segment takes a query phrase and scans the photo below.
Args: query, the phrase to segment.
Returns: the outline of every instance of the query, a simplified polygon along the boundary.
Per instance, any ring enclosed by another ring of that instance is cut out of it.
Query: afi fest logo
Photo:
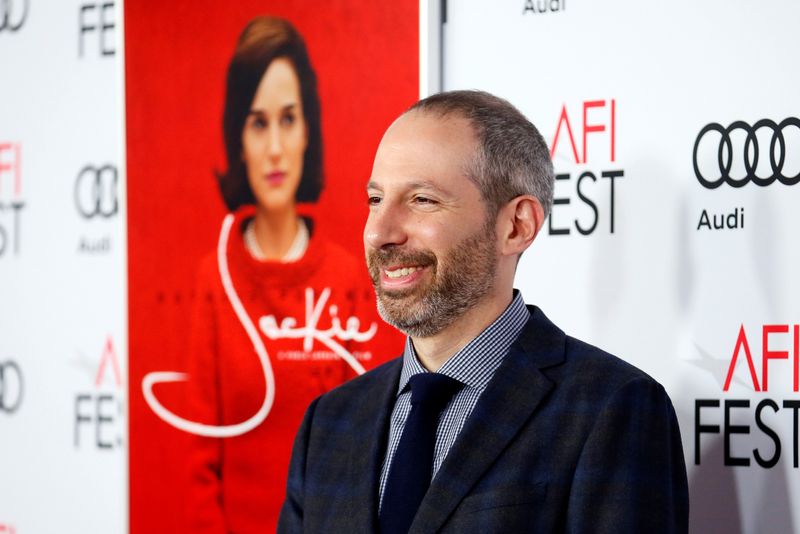
[[[616,125],[617,103],[615,99],[582,101],[579,106],[562,106],[551,144],[551,154],[556,170],[556,188],[562,190],[556,194],[552,211],[548,221],[548,234],[553,235],[570,235],[573,229],[585,237],[597,231],[615,233],[615,181],[624,177],[624,171],[620,169],[598,170],[597,163],[616,167]],[[560,168],[574,166],[573,172],[559,173]],[[565,195],[564,189],[572,191]]]
[[[18,256],[21,250],[21,215],[25,205],[22,192],[22,148],[19,142],[6,142],[0,141],[0,259],[11,255]]]
[[[738,190],[751,184],[760,187],[766,187],[778,183],[788,187],[800,183],[800,118],[790,117],[779,122],[769,119],[762,119],[750,124],[739,119],[726,126],[716,123],[707,124],[700,130],[693,145],[692,162],[695,177],[704,188],[711,190],[718,189],[724,185]],[[722,212],[703,209],[699,215],[696,230],[737,230],[745,227],[744,206],[735,206]]]
[[[122,382],[121,367],[113,338],[109,334],[103,343],[98,364],[94,372],[93,389],[77,393],[75,397],[74,434],[74,445],[76,449],[89,448],[101,450],[110,450],[122,447],[122,399],[121,392]]]
[[[191,380],[190,376],[183,372],[159,371],[148,373],[142,381],[143,394],[148,405],[162,420],[179,429],[197,435],[222,438],[245,434],[260,425],[270,413],[274,400],[276,385],[269,355],[262,338],[262,334],[269,339],[302,339],[304,352],[311,351],[315,343],[319,343],[348,364],[359,375],[366,371],[356,357],[347,350],[340,342],[355,341],[361,343],[371,340],[377,332],[377,324],[373,323],[363,331],[359,318],[351,316],[343,322],[338,315],[338,306],[329,302],[331,290],[325,287],[317,297],[313,288],[305,288],[305,314],[304,318],[284,317],[280,321],[273,315],[266,315],[254,322],[245,309],[236,291],[229,273],[226,253],[231,229],[234,219],[233,215],[227,215],[223,222],[217,249],[217,261],[224,291],[240,323],[251,341],[262,368],[266,385],[263,401],[258,411],[245,421],[229,425],[210,425],[184,419],[168,409],[156,397],[152,390],[156,384]],[[324,314],[331,322],[327,329],[319,326]]]
[[[737,390],[751,390],[758,394],[757,403],[747,398],[708,398],[695,400],[694,429],[695,466],[702,463],[702,435],[721,435],[724,443],[724,466],[750,466],[752,461],[763,469],[776,467],[785,449],[787,460],[796,470],[800,464],[800,448],[798,444],[798,430],[800,426],[800,357],[800,324],[766,324],[749,332],[742,324],[735,336],[724,382],[720,382],[723,395],[728,395],[734,382],[738,384]],[[779,379],[778,387],[784,384],[779,380],[788,377],[794,397],[782,399],[770,398],[775,389],[773,380],[771,392],[771,375]],[[722,369],[713,358],[707,357],[697,365],[711,369],[720,378]],[[791,437],[786,433],[781,437],[780,426],[792,428]],[[754,351],[754,341],[760,338],[761,352]]]
[[[0,0],[0,33],[11,32],[17,32],[22,28],[26,21],[29,9],[29,0]]]
[[[14,414],[19,408],[22,401],[24,390],[23,374],[19,365],[13,360],[8,360],[4,361],[0,361],[0,414]]]
[[[78,56],[83,59],[87,46],[86,42],[87,38],[91,40],[90,48],[93,53],[97,53],[101,57],[114,57],[116,52],[114,46],[115,18],[115,3],[111,1],[98,3],[87,3],[80,6],[78,17],[79,31]]]

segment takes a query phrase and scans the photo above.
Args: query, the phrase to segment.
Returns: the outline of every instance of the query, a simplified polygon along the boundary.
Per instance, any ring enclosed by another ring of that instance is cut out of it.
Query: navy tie
[[[411,389],[411,409],[391,465],[381,506],[380,519],[381,534],[407,534],[419,506],[431,482],[435,442],[439,416],[455,393],[462,387],[462,383],[445,375],[434,373],[421,373],[410,377],[409,382]]]

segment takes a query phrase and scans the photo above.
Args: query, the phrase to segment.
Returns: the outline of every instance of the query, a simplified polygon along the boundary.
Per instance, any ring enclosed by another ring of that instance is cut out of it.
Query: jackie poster
[[[281,1],[125,3],[125,35],[128,196],[130,368],[129,372],[130,528],[132,532],[273,532],[283,498],[291,444],[308,403],[317,396],[402,352],[402,337],[378,318],[363,259],[361,229],[367,212],[364,190],[379,137],[394,117],[416,100],[418,93],[418,2],[315,2]]]

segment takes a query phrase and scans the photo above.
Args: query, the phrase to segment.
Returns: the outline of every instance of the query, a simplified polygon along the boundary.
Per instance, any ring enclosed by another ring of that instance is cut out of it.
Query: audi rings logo
[[[74,199],[77,210],[82,217],[89,219],[99,216],[105,218],[110,218],[118,213],[118,175],[116,166],[108,164],[100,167],[89,165],[82,168],[77,177],[74,190]]]
[[[10,359],[6,361],[0,361],[0,413],[4,412],[10,414],[16,412],[21,403],[23,394],[23,380],[22,373],[18,364]]]
[[[735,188],[743,187],[751,181],[759,186],[768,186],[776,180],[785,185],[794,185],[800,182],[800,168],[795,175],[785,167],[787,160],[800,161],[800,118],[790,117],[778,123],[769,119],[761,119],[751,126],[743,121],[735,121],[726,128],[716,123],[707,124],[699,133],[693,147],[693,164],[696,177],[703,186],[709,189],[715,189],[725,183]],[[704,168],[705,173],[701,171],[698,159],[698,149],[702,141],[711,131],[720,135],[717,151],[717,169]],[[745,134],[744,144],[737,146],[742,150],[735,150],[731,135],[740,130]],[[768,147],[760,144],[758,133],[762,129],[771,133]],[[733,176],[731,171],[735,162],[743,163],[745,171],[743,175]],[[769,157],[769,171],[766,170],[766,165],[762,164],[759,173],[759,159]]]
[[[28,12],[28,0],[0,0],[0,32],[6,31],[15,32],[19,30],[24,24],[27,18]]]

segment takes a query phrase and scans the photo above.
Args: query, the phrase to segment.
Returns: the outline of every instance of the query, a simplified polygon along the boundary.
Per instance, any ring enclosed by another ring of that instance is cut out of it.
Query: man
[[[296,440],[278,532],[499,532],[686,532],[688,527],[688,492],[680,436],[674,410],[663,388],[643,372],[600,350],[565,335],[536,307],[527,307],[512,286],[518,259],[538,235],[552,203],[553,171],[546,144],[534,126],[509,103],[483,92],[459,91],[435,95],[417,103],[390,126],[380,143],[367,189],[370,211],[364,232],[367,261],[382,317],[408,335],[404,355],[318,398],[308,410]]]

